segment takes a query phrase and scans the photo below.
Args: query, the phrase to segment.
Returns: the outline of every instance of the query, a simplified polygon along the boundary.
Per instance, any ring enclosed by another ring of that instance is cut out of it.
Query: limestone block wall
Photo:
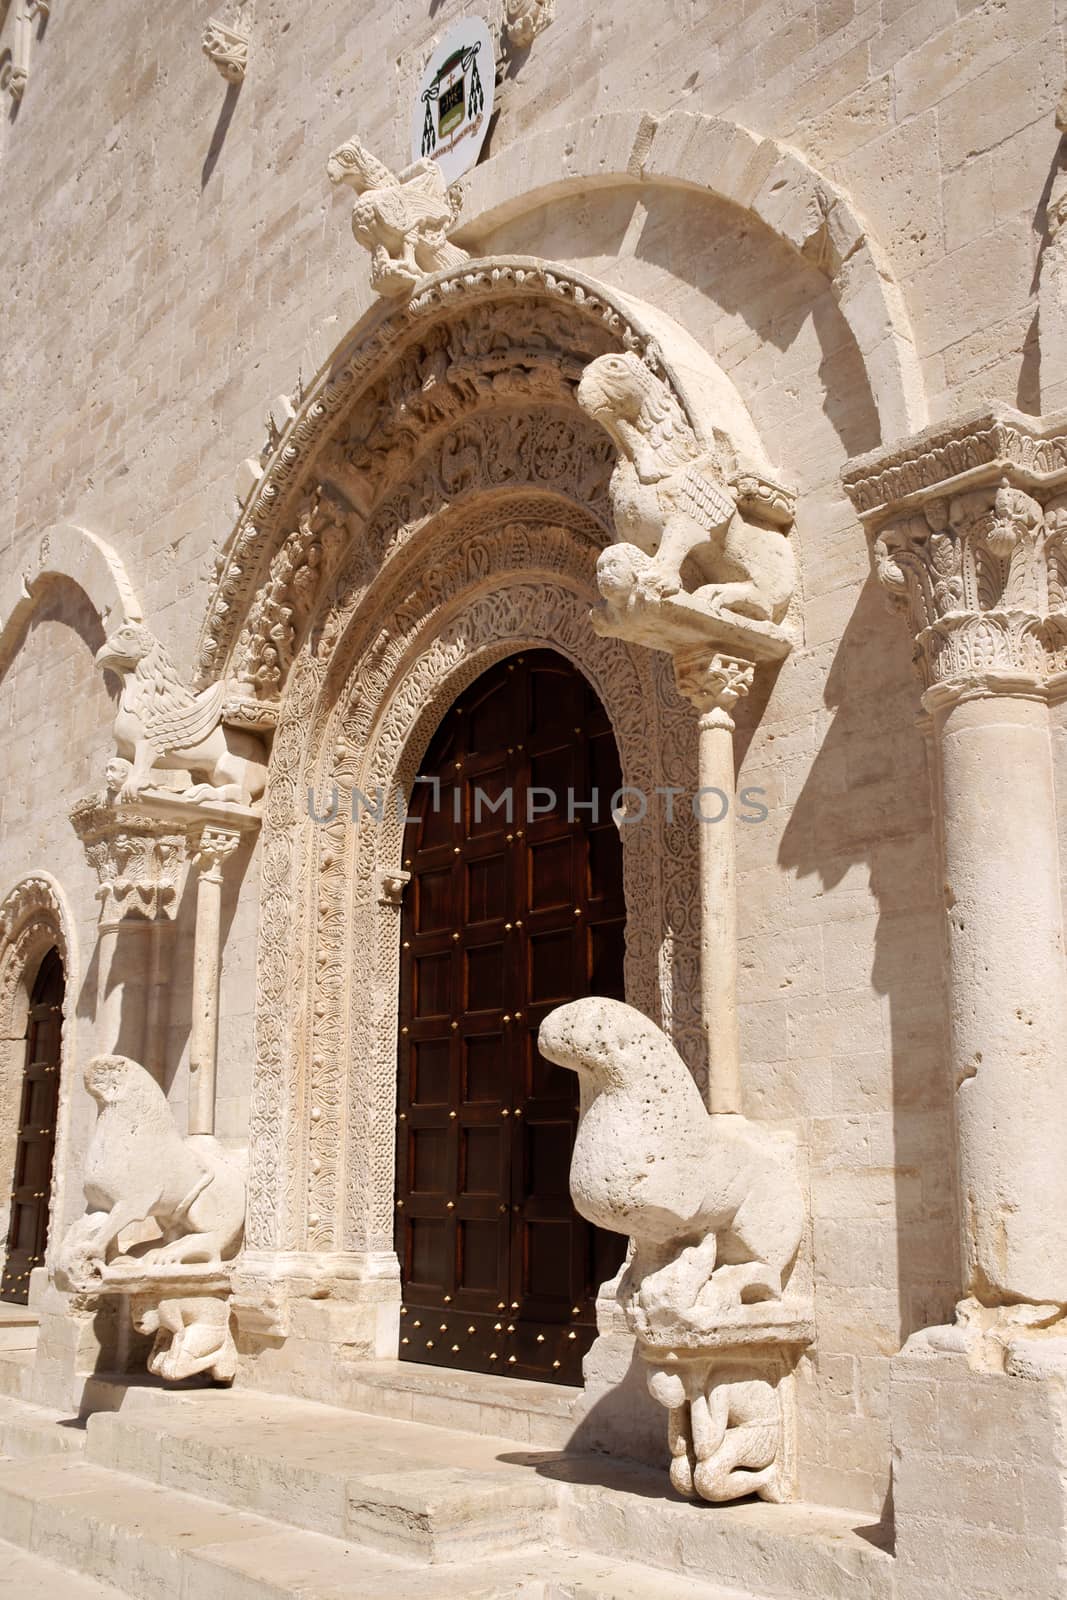
[[[523,250],[577,264],[664,308],[716,357],[741,392],[775,464],[799,485],[797,649],[776,677],[763,678],[739,714],[740,783],[766,788],[767,822],[740,830],[743,1054],[749,1111],[798,1129],[810,1166],[819,1346],[801,1372],[806,1495],[879,1511],[888,1485],[888,1360],[910,1330],[949,1314],[957,1273],[938,884],[926,763],[906,645],[870,579],[865,539],[837,481],[844,461],[881,441],[869,374],[822,273],[747,212],[678,186],[637,183],[558,197],[467,243],[469,248]],[[356,130],[391,167],[406,162],[411,93],[429,45],[456,15],[488,5],[323,1],[307,9],[261,0],[244,86],[229,89],[199,49],[209,5],[148,9],[102,0],[91,8],[58,8],[34,50],[31,76],[16,118],[3,121],[2,172],[14,225],[0,239],[7,359],[0,432],[7,442],[8,492],[0,506],[0,563],[14,571],[45,526],[69,518],[106,536],[125,560],[152,627],[188,674],[216,553],[235,517],[234,468],[263,445],[267,407],[312,373],[369,302],[366,260],[350,239],[347,198],[325,182],[327,152]],[[573,0],[511,70],[489,153],[524,152],[538,134],[598,112],[705,112],[788,142],[846,191],[882,247],[910,315],[932,415],[950,415],[985,398],[1039,407],[1035,277],[1045,236],[1043,197],[1059,143],[1052,115],[1066,73],[1060,1],[776,0],[750,5],[663,0],[654,7]],[[88,961],[93,947],[95,881],[66,819],[72,801],[100,781],[113,709],[91,662],[96,622],[70,593],[39,617],[0,686],[5,791],[0,800],[0,884],[48,865],[72,899]],[[258,894],[254,859],[227,892],[219,1074],[221,1134],[239,1139],[246,1127]],[[168,1068],[176,1107],[185,1100],[192,903],[179,912]],[[95,976],[87,969],[79,1004],[91,1045]],[[72,1163],[91,1107],[75,1085]]]

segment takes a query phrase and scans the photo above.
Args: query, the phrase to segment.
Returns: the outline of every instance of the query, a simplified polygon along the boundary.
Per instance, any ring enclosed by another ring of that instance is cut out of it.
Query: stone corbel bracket
[[[555,19],[555,0],[505,0],[504,25],[507,42],[514,49],[528,49],[536,38]]]
[[[229,1267],[216,1264],[147,1265],[130,1258],[123,1258],[97,1272],[90,1284],[77,1290],[77,1303],[89,1308],[108,1296],[127,1302],[133,1327],[140,1333],[153,1335],[153,1346],[147,1361],[148,1372],[168,1382],[179,1382],[206,1372],[217,1382],[229,1385],[237,1374],[237,1353],[231,1330],[231,1284]]]
[[[99,879],[100,924],[107,927],[128,918],[145,921],[174,920],[190,858],[188,826],[172,814],[142,804],[118,808],[108,804],[106,795],[94,794],[77,801],[69,818]]]
[[[227,83],[238,86],[243,80],[247,69],[250,39],[246,31],[225,24],[218,19],[213,18],[207,23],[202,40],[202,52],[213,62]]]
[[[898,445],[855,459],[843,475],[843,484],[867,530],[876,572],[893,603],[908,615],[928,710],[963,695],[1011,686],[1041,695],[1061,693],[1067,656],[1067,412],[1036,419],[1005,407],[973,412],[956,423],[937,425]]]
[[[115,804],[106,793],[86,796],[72,807],[71,822],[85,849],[87,857],[99,876],[100,923],[107,926],[129,918],[140,920],[174,919],[190,862],[205,828],[213,827],[241,833],[254,832],[262,821],[257,811],[232,803],[209,804],[183,801],[178,791],[144,791],[133,804]]]
[[[50,0],[17,0],[14,10],[14,35],[12,47],[0,53],[0,92],[7,91],[16,108],[21,101],[29,80],[31,55],[36,25],[50,16],[51,10]]]

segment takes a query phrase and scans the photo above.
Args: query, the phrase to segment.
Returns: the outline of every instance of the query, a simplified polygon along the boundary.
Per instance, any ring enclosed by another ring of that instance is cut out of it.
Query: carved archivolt
[[[280,695],[307,612],[309,550],[314,552],[314,584],[326,583],[336,549],[366,543],[370,560],[380,559],[383,542],[437,506],[501,487],[544,488],[574,497],[609,524],[605,489],[613,458],[609,442],[577,410],[573,396],[585,365],[610,350],[631,350],[660,377],[701,441],[709,391],[723,432],[713,439],[729,473],[744,477],[755,497],[773,478],[747,411],[721,372],[672,324],[581,273],[536,261],[495,258],[440,273],[401,306],[369,312],[310,386],[284,430],[270,441],[262,474],[217,565],[216,581],[198,647],[199,683],[230,674],[251,708],[269,709]]]
[[[29,993],[43,957],[55,946],[63,962],[65,984],[59,1117],[49,1214],[55,1216],[59,1209],[58,1191],[64,1171],[63,1149],[69,1103],[68,1064],[74,1057],[74,1025],[77,988],[73,925],[61,888],[48,873],[38,872],[21,879],[0,903],[0,1173],[10,1177],[17,1137],[25,1056]],[[49,1257],[56,1242],[50,1238]]]

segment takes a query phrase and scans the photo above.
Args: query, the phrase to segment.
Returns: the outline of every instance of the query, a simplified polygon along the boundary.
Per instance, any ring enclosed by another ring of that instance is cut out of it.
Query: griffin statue
[[[164,647],[144,624],[128,623],[109,636],[95,657],[96,666],[114,671],[123,683],[113,732],[119,757],[133,763],[116,795],[119,801],[130,802],[152,784],[153,769],[180,770],[203,776],[205,782],[186,791],[185,799],[235,801],[247,805],[262,793],[267,776],[256,736],[225,728],[221,720],[226,683],[220,680],[195,695],[182,681]]]
[[[457,186],[448,187],[439,167],[431,160],[420,160],[396,176],[353,138],[338,147],[329,158],[326,171],[332,183],[352,187],[358,196],[351,219],[354,238],[371,253],[371,284],[378,293],[388,296],[408,294],[425,275],[458,265],[467,258],[467,252],[449,242],[447,235],[459,220],[460,196]]]

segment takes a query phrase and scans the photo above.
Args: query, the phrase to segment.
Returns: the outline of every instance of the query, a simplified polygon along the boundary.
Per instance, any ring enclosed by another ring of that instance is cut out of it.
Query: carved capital
[[[394,871],[381,871],[378,875],[378,899],[380,904],[400,908],[403,903],[403,896],[407,886],[411,879],[411,872],[399,869]]]
[[[234,853],[240,842],[240,831],[211,824],[202,828],[196,841],[195,849],[201,880],[221,884],[224,862]]]
[[[202,51],[216,66],[227,83],[236,84],[243,82],[248,62],[249,40],[247,33],[226,25],[214,17],[207,23],[202,40]]]
[[[187,833],[167,819],[151,815],[134,807],[112,808],[97,795],[80,800],[71,811],[71,822],[98,877],[101,925],[113,925],[125,919],[151,921],[175,916],[189,856]]]
[[[1050,678],[1067,664],[1067,563],[1063,544],[1067,525],[1067,417],[1035,419],[1006,411],[971,417],[953,427],[928,430],[913,441],[864,458],[845,474],[845,486],[869,530],[875,572],[894,605],[906,618],[915,643],[914,659],[931,707],[978,693],[1043,693]]]
[[[738,700],[749,693],[754,678],[755,662],[696,647],[679,650],[673,657],[676,683],[680,693],[694,705],[700,715],[702,726],[722,726],[732,729],[734,725],[731,714]]]

